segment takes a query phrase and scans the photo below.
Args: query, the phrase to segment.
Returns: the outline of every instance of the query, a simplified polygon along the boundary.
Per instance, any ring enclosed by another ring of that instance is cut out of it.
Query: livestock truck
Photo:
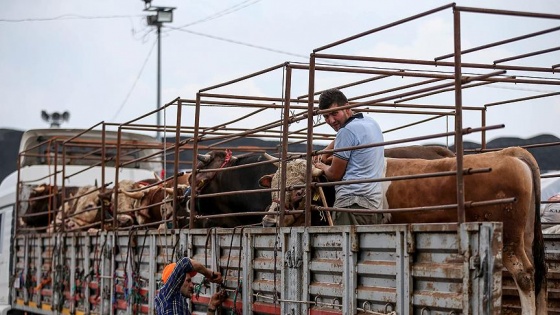
[[[224,288],[229,295],[221,310],[222,314],[507,314],[521,313],[516,288],[502,264],[502,224],[490,222],[455,224],[443,224],[265,228],[255,227],[196,229],[155,229],[135,227],[124,230],[106,229],[83,231],[62,231],[47,233],[45,229],[24,228],[18,224],[29,198],[26,194],[32,186],[57,179],[57,185],[91,185],[96,181],[100,185],[112,182],[116,177],[139,180],[151,177],[161,164],[146,162],[134,162],[137,158],[151,156],[155,149],[133,150],[115,150],[114,146],[104,146],[104,165],[85,163],[86,157],[96,154],[94,150],[77,151],[53,149],[52,140],[70,139],[81,132],[74,130],[47,129],[29,131],[23,134],[20,150],[18,171],[4,179],[0,187],[0,309],[2,314],[154,314],[154,295],[161,286],[161,273],[165,264],[185,256],[189,256],[222,273],[225,281],[222,287],[205,282],[201,275],[195,276],[195,295],[190,301],[194,314],[204,314],[211,293]],[[560,314],[558,297],[560,238],[545,234],[548,269],[549,314]],[[82,144],[104,140],[121,146],[125,143],[159,143],[144,135],[91,131],[80,138]],[[129,164],[122,163],[125,159],[113,159],[118,154],[128,157]],[[62,161],[64,172],[55,168]]]

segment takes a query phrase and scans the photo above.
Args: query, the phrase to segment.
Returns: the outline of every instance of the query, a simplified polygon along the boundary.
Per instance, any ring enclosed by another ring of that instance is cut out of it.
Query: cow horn
[[[34,187],[33,190],[37,193],[41,193],[45,191],[46,187],[45,185],[39,185],[41,186]]]
[[[153,173],[155,178],[158,182],[163,180],[162,179],[158,174],[156,174],[158,173],[154,171]]]
[[[280,166],[279,159],[265,152],[264,155],[265,158],[270,161],[276,161],[273,164],[277,167],[279,168]]]
[[[168,193],[166,194],[173,195],[174,191],[174,189],[172,188],[165,188],[165,191]]]
[[[205,163],[209,163],[211,160],[211,155],[209,154],[197,154],[197,159],[202,162]]]
[[[121,192],[125,194],[127,196],[134,199],[140,199],[144,196],[144,192],[141,191],[131,192],[123,190]]]

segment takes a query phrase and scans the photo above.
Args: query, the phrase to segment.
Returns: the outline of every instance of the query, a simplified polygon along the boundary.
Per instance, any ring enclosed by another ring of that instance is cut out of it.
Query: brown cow
[[[484,201],[515,197],[517,202],[509,204],[498,204],[466,208],[466,221],[503,221],[503,264],[513,277],[518,289],[522,308],[522,314],[547,314],[546,279],[546,265],[544,259],[544,245],[540,217],[540,173],[536,160],[528,151],[517,147],[497,151],[464,157],[464,169],[492,168],[491,172],[464,176],[464,192],[466,201]],[[456,180],[453,176],[392,181],[386,182],[386,197],[389,208],[409,208],[453,204],[457,203]],[[431,173],[456,170],[456,158],[447,158],[435,160],[386,158],[386,177]],[[424,223],[457,222],[457,212],[445,210],[431,211],[425,209],[412,212],[400,212],[392,214],[391,223]]]
[[[65,230],[70,230],[99,221],[98,211],[97,211],[99,203],[99,191],[97,187],[89,185],[88,186],[80,187],[75,194],[70,195],[68,199],[60,209],[57,214],[54,221],[49,226],[46,232],[52,232],[59,231],[63,221],[62,222],[63,212],[65,218],[64,222]]]
[[[62,195],[61,188],[48,184],[41,184],[31,188],[28,198],[21,199],[28,201],[27,207],[24,207],[24,213],[20,218],[20,225],[30,227],[47,227],[49,223],[55,216],[56,210],[61,207],[62,199]],[[78,191],[78,187],[65,187],[65,198],[68,198]]]
[[[385,148],[384,151],[384,156],[394,158],[417,158],[426,159],[430,160],[437,159],[448,157],[456,157],[455,153],[445,147],[441,146],[433,145],[410,145],[408,146]],[[326,164],[331,164],[332,160],[332,153],[326,153],[321,155],[321,161]]]
[[[445,147],[433,145],[431,146],[411,145],[400,147],[388,148],[384,150],[384,156],[392,158],[418,158],[430,160],[448,157],[455,157],[454,153]],[[305,174],[306,164],[305,160],[296,160],[287,164],[287,171],[288,173],[286,186],[296,185],[305,183]],[[304,189],[290,191],[291,196],[286,196],[285,201],[286,209],[299,210],[305,209],[304,198]],[[277,171],[275,175],[271,176],[265,175],[259,181],[260,187],[278,189],[280,180],[280,171]],[[285,215],[284,226],[301,225],[304,223],[303,218],[298,215]],[[331,205],[334,201],[334,186],[322,187],[324,191],[325,201]],[[277,213],[279,205],[279,193],[275,191],[272,194],[272,203],[268,211]],[[264,217],[262,222],[264,226],[274,226],[278,217],[274,215]],[[312,224],[317,225],[326,222],[322,213],[318,216],[312,213]],[[332,154],[327,153],[321,156],[323,162],[329,165],[332,161]],[[317,196],[321,196],[318,191],[314,193],[313,199],[324,206],[323,201]],[[321,178],[321,172],[313,174],[316,179]],[[267,155],[267,159],[275,159],[271,156]],[[280,163],[274,163],[278,167]]]
[[[142,209],[135,212],[135,216],[137,223],[141,225],[150,223],[159,222],[163,219],[168,220],[173,214],[173,209],[172,205],[173,199],[173,188],[164,187],[159,185],[133,192],[122,191],[125,195],[136,200],[135,208]],[[182,220],[186,217],[186,209],[180,206],[175,208]],[[189,186],[187,185],[180,185],[177,187],[179,196],[182,197]],[[165,229],[165,225],[161,224],[159,229]],[[181,204],[181,199],[179,199],[179,203]]]

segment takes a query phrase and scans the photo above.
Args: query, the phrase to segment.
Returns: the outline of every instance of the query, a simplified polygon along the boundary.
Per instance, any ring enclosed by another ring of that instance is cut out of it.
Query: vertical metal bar
[[[454,57],[455,67],[455,104],[456,108],[455,121],[455,140],[457,167],[457,201],[458,207],[457,211],[458,219],[458,223],[461,224],[465,222],[464,199],[464,185],[462,169],[463,171],[463,147],[462,124],[462,80],[461,57],[461,44],[460,11],[453,9],[454,27],[454,49],[455,53]]]
[[[242,314],[252,314],[253,286],[249,285],[254,282],[254,267],[252,263],[254,260],[254,247],[252,246],[253,240],[253,234],[250,232],[244,232],[245,234],[240,241],[240,245],[241,243],[246,252],[243,255],[240,251],[240,255],[239,259],[243,259],[241,265],[243,267],[242,270],[238,270],[238,277],[242,277],[243,281],[241,290],[242,306]],[[235,303],[233,307],[236,307]]]
[[[161,114],[159,110],[161,102],[161,23],[157,22],[157,44],[158,48],[157,57],[157,100],[156,109],[158,110],[156,114],[157,119],[156,138],[159,142],[161,139],[159,127],[161,126]]]
[[[281,168],[280,191],[280,196],[285,196],[286,191],[287,169],[286,171],[287,157],[287,151],[289,130],[290,108],[291,82],[292,69],[287,65],[283,69],[286,75],[284,102],[283,114],[282,127],[282,150],[280,164]],[[285,198],[280,198],[280,207],[279,226],[284,227],[285,209],[286,209],[285,202]]]
[[[481,134],[481,149],[486,149],[486,130],[484,129],[482,129]],[[483,110],[481,110],[481,126],[484,127],[486,126],[486,113],[487,109],[485,106]]]
[[[302,267],[307,271],[302,271],[302,281],[301,283],[302,287],[301,294],[299,300],[305,301],[309,301],[309,289],[311,284],[312,276],[310,273],[310,262],[311,250],[310,245],[311,241],[310,236],[309,229],[305,228],[303,231],[302,252]],[[302,314],[309,314],[309,310],[311,306],[305,302],[302,306]]]
[[[189,228],[194,228],[194,218],[196,214],[195,204],[196,192],[196,180],[197,168],[196,170],[197,163],[198,145],[199,129],[201,104],[201,97],[199,91],[196,96],[195,112],[195,116],[193,142],[193,161],[191,173],[192,182],[191,185],[192,186],[191,193],[190,205],[189,224]],[[175,145],[177,146],[180,140],[176,139]]]
[[[73,234],[70,239],[72,245],[70,249],[70,267],[69,265],[70,273],[70,288],[69,290],[71,299],[69,305],[71,315],[76,313],[76,308],[77,302],[75,298],[76,290],[75,291],[76,283],[76,279],[77,255],[77,240],[75,236],[77,234]],[[63,262],[64,264],[67,262]]]
[[[87,277],[85,276],[90,273],[90,268],[93,272],[93,267],[95,264],[94,262],[92,266],[90,266],[91,248],[92,237],[86,234],[82,236],[83,238],[83,245],[82,243],[84,253],[83,257],[84,277],[81,282],[83,293],[83,305],[85,314],[89,314],[90,306],[90,299],[89,301],[90,296],[89,281],[93,281],[93,273],[91,273],[90,280],[86,282]],[[86,284],[86,288],[84,288],[84,283]]]
[[[115,161],[115,168],[114,187],[113,191],[114,197],[113,208],[114,206],[113,215],[113,230],[117,230],[117,215],[119,210],[118,207],[118,201],[119,179],[119,174],[121,150],[122,142],[121,144],[122,134],[122,125],[118,126],[117,139],[117,149]]]
[[[65,201],[65,192],[66,174],[66,170],[65,166],[66,162],[65,160],[66,156],[66,146],[62,143],[62,173],[61,180],[62,180],[60,192],[58,190],[57,174],[58,160],[58,150],[59,142],[55,140],[54,167],[54,189],[55,195],[50,197],[53,201],[52,204],[52,208],[53,209],[49,208],[49,213],[48,217],[50,222],[51,217],[50,216],[51,211],[55,212],[53,219],[55,219],[56,215],[56,209],[63,205]],[[60,230],[61,232],[65,232],[66,228],[64,223],[66,219],[66,214],[62,206],[61,211],[62,212],[61,219],[61,223],[62,222]],[[57,194],[60,193],[60,197],[61,204],[59,206],[57,203]]]
[[[113,229],[112,238],[112,242],[108,242],[107,244],[111,250],[106,252],[111,252],[109,259],[110,267],[109,271],[110,285],[110,293],[108,303],[111,315],[115,314],[115,310],[116,296],[117,293],[115,289],[116,283],[116,272],[115,274],[116,266],[116,258],[115,260],[117,245],[118,247],[116,229]],[[109,237],[109,234],[106,236]],[[118,154],[117,157],[118,160]]]
[[[473,253],[472,242],[470,238],[471,232],[470,228],[466,222],[462,224],[458,225],[457,235],[459,240],[458,244],[459,253],[462,257],[462,270],[463,274],[462,281],[462,291],[463,301],[462,310],[463,314],[475,314],[476,306],[477,301],[473,301],[473,296],[476,296],[476,292],[473,292],[473,282],[471,279],[471,258]]]
[[[306,169],[306,180],[305,203],[305,214],[310,213],[312,199],[311,192],[312,157],[313,147],[313,122],[314,118],[313,114],[314,110],[314,99],[315,69],[315,55],[313,52],[310,56],[309,70],[308,103],[308,125],[306,158],[307,162]],[[311,224],[310,216],[306,215],[305,218],[305,226],[310,226]]]
[[[30,259],[29,238],[34,237],[34,235],[26,235],[24,239],[24,252],[23,263],[24,261],[23,267],[22,276],[25,280],[29,271],[29,266],[30,262],[29,261]],[[27,305],[29,300],[29,295],[27,291],[28,290],[25,290],[26,283],[21,283],[20,281],[20,286],[21,290],[23,293],[22,299],[23,299],[25,305]],[[55,278],[50,278],[53,279]]]
[[[397,279],[397,283],[401,281],[401,290],[397,291],[403,294],[399,297],[397,296],[396,312],[400,314],[407,315],[413,314],[413,306],[412,308],[413,299],[412,295],[413,289],[413,278],[409,270],[411,270],[411,260],[412,262],[411,254],[408,247],[409,245],[414,246],[415,242],[408,242],[409,237],[413,237],[411,229],[405,228],[405,229],[397,231],[397,238],[398,244],[397,248],[400,259],[398,260],[397,267],[397,275],[401,274]]]
[[[105,173],[106,147],[106,127],[105,123],[102,123],[101,146],[101,193],[105,193],[106,189],[105,182],[106,182]],[[100,218],[101,218],[100,222],[101,226],[100,225],[100,230],[105,230],[105,217],[106,207],[107,207],[105,202],[101,202],[101,211]],[[116,212],[112,215],[116,216]]]
[[[156,293],[156,284],[157,278],[156,279],[157,270],[157,257],[158,249],[156,246],[157,242],[156,241],[156,235],[148,234],[144,236],[150,238],[148,243],[150,248],[149,253],[149,267],[148,292],[149,292],[148,296],[150,297],[148,303],[148,314],[153,314],[155,310],[154,302]]]
[[[41,292],[43,288],[42,287],[41,283],[43,279],[42,276],[42,271],[43,261],[42,252],[41,250],[43,242],[43,238],[37,235],[36,237],[36,241],[37,245],[35,249],[36,265],[36,270],[35,275],[37,280],[36,282],[39,287],[40,285],[40,290],[37,291],[34,300],[39,308],[41,305],[41,299],[42,295]]]
[[[173,214],[172,227],[173,229],[178,227],[177,222],[177,215],[176,210],[178,206],[178,183],[179,161],[179,144],[181,140],[181,132],[180,134],[181,126],[182,104],[181,100],[178,101],[177,109],[176,130],[175,135],[174,158],[174,172],[173,177],[174,179],[173,184],[174,193],[172,205],[173,209],[172,208]],[[167,176],[165,174],[164,178]]]
[[[355,307],[355,303],[350,302],[354,299],[355,293],[350,289],[355,286],[351,284],[354,280],[352,278],[353,274],[352,269],[354,267],[349,259],[352,253],[351,248],[351,244],[352,240],[348,229],[356,226],[346,226],[341,232],[342,246],[342,257],[348,258],[343,260],[342,273],[342,278],[344,283],[342,293],[340,304],[342,304],[342,314],[355,314],[355,309],[353,311],[353,306]]]

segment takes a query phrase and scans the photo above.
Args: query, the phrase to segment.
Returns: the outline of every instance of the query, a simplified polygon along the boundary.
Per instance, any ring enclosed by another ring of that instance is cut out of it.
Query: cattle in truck
[[[52,220],[56,215],[57,209],[61,206],[63,198],[63,193],[61,187],[54,186],[49,184],[44,183],[34,186],[28,186],[23,188],[20,194],[20,204],[21,209],[24,209],[20,215],[19,222],[21,227],[27,227],[40,228],[47,227]],[[79,187],[65,187],[64,192],[65,199],[76,193]],[[25,191],[29,190],[27,197]]]
[[[172,219],[174,210],[179,218],[178,227],[183,227],[186,225],[187,211],[183,200],[185,193],[189,187],[188,185],[179,185],[177,188],[178,196],[176,208],[173,208],[174,192],[174,188],[161,185],[157,185],[151,187],[133,192],[123,191],[121,192],[128,197],[136,200],[135,208],[140,209],[134,214],[138,225],[150,225],[154,223],[159,223],[163,220],[168,221]],[[158,226],[160,230],[165,229],[168,225],[162,223]]]
[[[239,193],[209,197],[204,197],[205,194],[210,194],[246,190],[256,190],[260,189],[258,182],[262,175],[275,172],[276,168],[272,163],[258,164],[253,163],[268,161],[264,153],[253,153],[234,157],[230,151],[212,151],[206,154],[198,154],[198,160],[196,178],[190,180],[192,189],[196,191],[198,197],[193,200],[194,208],[190,210],[198,215],[218,215],[222,214],[261,212],[270,204],[270,193],[264,192],[259,192],[247,194]],[[239,215],[213,219],[196,220],[195,225],[199,227],[233,227],[261,223],[262,215],[251,215],[245,216]],[[223,171],[199,172],[205,169],[221,169],[241,166],[255,164],[250,166]]]
[[[259,182],[261,177],[276,172],[277,164],[267,163],[263,164],[263,162],[271,159],[271,155],[264,153],[252,153],[234,157],[231,152],[227,151],[212,151],[197,156],[198,161],[197,170],[213,170],[208,172],[196,172],[196,180],[191,179],[191,184],[200,198],[196,198],[194,202],[197,215],[214,215],[223,214],[259,212],[267,211],[272,201],[269,193],[263,193],[236,194],[208,197],[203,196],[207,194],[247,190],[256,190],[263,187]],[[407,146],[385,149],[385,156],[422,158],[431,159],[454,156],[453,152],[443,147],[437,146]],[[210,227],[214,226],[229,227],[262,223],[262,216],[239,216],[199,220],[195,223],[197,227]],[[319,214],[312,220],[319,224],[328,224],[328,219]],[[223,168],[236,167],[235,169],[223,171],[215,171]],[[315,195],[314,199],[321,202],[320,195]]]
[[[536,160],[527,150],[515,147],[493,152],[464,156],[463,167],[472,173],[464,176],[465,215],[467,221],[496,221],[503,222],[503,265],[512,275],[518,289],[523,314],[547,314],[547,295],[546,276],[547,270],[544,254],[544,242],[541,228],[540,213],[540,173]],[[389,223],[431,223],[458,222],[456,208],[431,210],[426,209],[416,210],[412,208],[452,205],[457,204],[457,185],[455,176],[430,176],[411,179],[410,176],[456,171],[457,163],[456,158],[445,158],[436,160],[387,158],[385,174],[388,181],[384,181],[385,196],[387,203],[380,211],[390,213]],[[314,176],[321,173],[320,169],[313,170]],[[291,202],[292,194],[287,194],[287,202]],[[305,175],[305,168],[300,168],[300,172]],[[391,180],[392,177],[402,177],[397,180]],[[491,171],[471,172],[485,169]],[[298,183],[304,184],[305,180]]]

